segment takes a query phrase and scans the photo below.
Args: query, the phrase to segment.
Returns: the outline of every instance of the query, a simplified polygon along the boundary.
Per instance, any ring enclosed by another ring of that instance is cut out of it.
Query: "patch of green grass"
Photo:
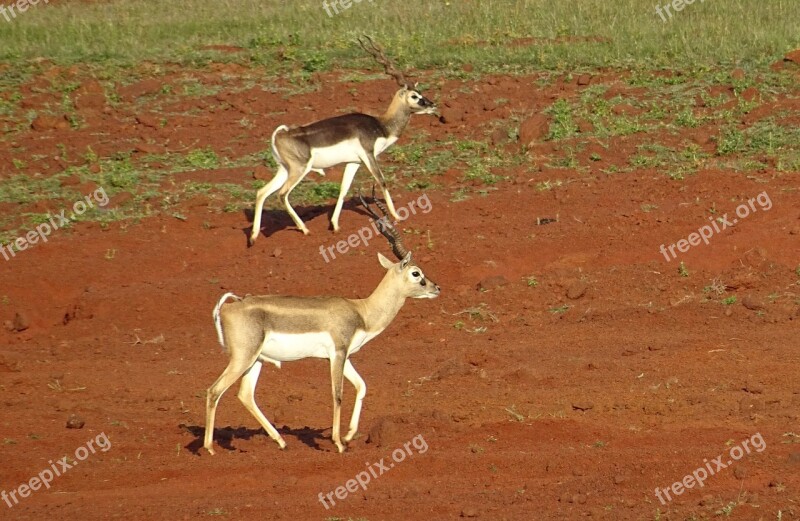
[[[729,127],[722,130],[717,142],[717,155],[724,156],[742,152],[745,147],[745,138],[743,132],[734,127]]]
[[[682,108],[675,117],[675,124],[681,127],[685,127],[692,128],[696,127],[701,123],[696,116],[695,118],[693,107],[688,105]]]
[[[118,191],[128,191],[134,189],[140,182],[140,173],[133,165],[129,155],[120,155],[110,160],[105,160],[101,162],[102,179],[99,184],[110,189]]]
[[[800,167],[800,130],[793,124],[779,124],[774,117],[759,121],[741,130],[735,126],[731,125],[722,129],[717,143],[717,154],[724,157],[734,156],[728,165],[747,170],[762,169],[768,166],[763,160],[770,160],[774,162],[778,170],[784,172],[797,171]]]
[[[184,95],[190,97],[201,97],[212,96],[218,93],[221,89],[221,87],[216,85],[205,85],[195,79],[190,79],[182,84],[182,90]]]
[[[664,24],[647,0],[552,2],[545,0],[474,3],[415,0],[382,3],[379,10],[363,3],[329,17],[319,1],[301,0],[288,4],[250,0],[177,0],[167,3],[151,0],[118,0],[113,3],[39,4],[12,22],[0,24],[0,60],[23,62],[43,55],[64,64],[77,62],[135,64],[145,60],[205,66],[211,61],[236,61],[263,65],[276,74],[288,72],[307,73],[335,69],[355,58],[363,64],[373,61],[352,43],[355,35],[367,28],[405,65],[421,69],[445,68],[460,72],[459,64],[470,63],[479,71],[560,69],[573,71],[576,65],[595,67],[697,67],[713,63],[734,64],[770,64],[798,44],[796,25],[800,10],[796,2],[765,2],[758,0],[697,3]],[[223,43],[243,48],[232,56],[203,46]],[[542,38],[533,45],[507,45],[530,34]],[[682,81],[679,76],[659,78],[663,83]]]
[[[20,174],[0,181],[0,202],[28,203],[44,199],[53,199],[60,198],[62,191],[60,179],[56,176],[53,176],[45,178],[41,176],[29,176],[24,174]]]
[[[196,149],[191,151],[186,155],[185,162],[187,165],[196,169],[213,169],[219,167],[219,159],[216,153],[211,148],[205,148],[201,149]]]
[[[563,182],[560,180],[552,181],[549,180],[537,183],[536,188],[539,191],[548,191],[556,187],[562,186]]]
[[[450,202],[461,202],[469,199],[469,189],[466,187],[460,187],[451,195]]]
[[[572,137],[578,132],[578,128],[573,118],[572,108],[569,102],[565,99],[559,99],[546,111],[551,117],[551,124],[545,140],[558,140]]]
[[[324,202],[322,201],[338,198],[340,191],[340,184],[333,182],[321,182],[313,185],[310,190],[308,199],[313,203]]]

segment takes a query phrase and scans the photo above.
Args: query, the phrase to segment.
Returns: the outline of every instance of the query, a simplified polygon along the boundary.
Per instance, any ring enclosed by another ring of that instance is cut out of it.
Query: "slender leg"
[[[289,195],[291,192],[308,173],[311,169],[311,166],[313,162],[313,155],[301,171],[296,170],[297,167],[292,167],[293,171],[289,175],[290,180],[292,179],[296,179],[293,184],[283,186],[280,193],[281,198],[287,211],[297,227],[302,231],[304,235],[308,235],[310,232],[296,213],[289,202]]]
[[[339,226],[338,221],[341,212],[344,200],[351,186],[352,182],[361,163],[348,163],[344,170],[339,196],[331,220],[334,232],[339,232]]]
[[[331,359],[331,373],[334,415],[333,413],[332,439],[339,452],[344,452],[345,448],[341,441],[340,429],[341,409],[343,386],[343,373],[345,362],[345,353],[337,353]]]
[[[258,190],[256,200],[254,215],[254,220],[249,243],[252,246],[260,233],[263,207],[266,199],[273,193],[280,189],[285,184],[288,179],[288,171],[282,164],[273,179],[263,187]]]
[[[280,434],[263,414],[255,402],[254,395],[256,386],[262,367],[262,361],[256,361],[254,365],[243,374],[238,397],[250,413],[256,418],[272,439],[276,441],[282,450],[287,445]]]
[[[207,413],[205,434],[204,441],[204,447],[211,455],[215,454],[213,447],[213,436],[216,408],[221,397],[229,387],[254,365],[257,359],[258,353],[253,356],[244,358],[233,356],[228,365],[221,375],[207,391]]]
[[[366,383],[356,371],[349,359],[345,361],[343,375],[348,381],[352,383],[356,391],[356,395],[354,407],[349,427],[349,431],[344,438],[344,442],[347,443],[351,441],[357,432],[363,400],[366,394]]]
[[[364,152],[360,158],[378,183],[380,185],[387,208],[392,218],[397,221],[400,220],[397,214],[391,197],[388,191],[385,179],[373,155]]]

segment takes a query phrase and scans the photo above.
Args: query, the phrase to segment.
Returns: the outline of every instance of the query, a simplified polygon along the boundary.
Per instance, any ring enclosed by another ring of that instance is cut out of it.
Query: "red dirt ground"
[[[464,183],[461,170],[446,173],[439,188],[428,192],[433,209],[402,224],[421,233],[407,238],[426,274],[443,288],[438,300],[409,301],[389,329],[357,354],[353,363],[369,385],[358,437],[342,455],[330,443],[331,403],[327,363],[309,359],[263,370],[257,394],[259,405],[287,439],[288,449],[281,452],[236,399],[236,387],[223,397],[217,414],[216,457],[202,451],[205,391],[227,364],[211,324],[211,309],[222,292],[367,295],[384,274],[375,255],[389,250],[380,240],[326,263],[317,251],[369,223],[351,204],[343,212],[339,237],[327,230],[333,201],[304,213],[312,235],[303,237],[283,212],[267,212],[264,233],[252,249],[245,248],[249,214],[219,212],[200,196],[183,205],[184,222],[166,214],[107,228],[84,222],[0,265],[0,322],[21,315],[18,331],[0,330],[1,490],[10,491],[103,432],[112,443],[11,508],[0,502],[3,519],[369,519],[699,519],[725,517],[744,520],[800,519],[800,452],[797,435],[800,406],[798,274],[800,210],[796,179],[768,170],[751,179],[739,171],[705,170],[678,183],[657,172],[605,175],[598,170],[627,160],[642,134],[614,139],[599,164],[584,172],[543,168],[532,177],[521,167],[486,195],[452,203],[450,193]],[[163,109],[172,115],[166,128],[154,128],[135,119],[150,112],[146,96],[180,73],[119,88],[119,104],[77,103],[85,126],[27,131],[16,140],[28,155],[58,156],[57,143],[65,143],[73,159],[89,145],[102,157],[145,144],[169,151],[207,145],[232,157],[263,151],[276,124],[305,122],[335,113],[334,106],[378,112],[391,94],[390,82],[345,83],[289,98],[255,88],[238,96],[225,94],[237,66],[221,65],[199,74],[204,84],[221,84],[223,93]],[[584,87],[564,80],[540,87],[532,77],[497,78],[477,84],[448,81],[435,86],[447,123],[415,116],[407,132],[425,130],[435,142],[453,136],[484,140],[488,123],[518,113],[533,114]],[[764,191],[773,203],[667,263],[659,250],[705,225],[711,205],[731,216],[739,203]],[[318,500],[419,435],[429,449],[410,456],[327,510]],[[654,495],[734,447],[760,435],[766,444],[663,505]],[[180,179],[245,183],[252,167],[181,174]],[[24,90],[28,107],[56,106],[60,99],[34,87],[49,84],[45,73]],[[702,289],[719,279],[739,301],[726,307]],[[40,160],[43,174],[60,172],[71,160]],[[555,143],[534,144],[530,159],[554,153]],[[779,100],[764,111],[797,110],[797,100]],[[594,78],[627,93],[616,73]],[[394,189],[398,208],[419,195]],[[86,421],[82,430],[64,427],[73,412]],[[0,153],[2,170],[8,174],[14,150]],[[535,183],[558,178],[563,184],[541,192]],[[87,96],[97,87],[73,70],[84,92]],[[259,123],[250,131],[238,125],[244,113]],[[346,385],[344,425],[354,397]],[[688,278],[678,274],[680,260],[690,269]],[[703,127],[687,138],[716,132]],[[33,211],[8,205],[2,211]],[[559,219],[537,226],[540,217]]]

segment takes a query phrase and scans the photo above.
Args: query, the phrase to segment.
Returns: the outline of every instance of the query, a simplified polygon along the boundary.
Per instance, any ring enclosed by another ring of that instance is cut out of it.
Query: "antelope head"
[[[406,297],[413,298],[436,298],[440,293],[440,287],[431,280],[426,278],[421,268],[412,261],[412,253],[406,249],[399,232],[392,223],[387,210],[381,201],[375,198],[375,191],[373,186],[373,194],[371,199],[383,214],[382,218],[372,209],[363,196],[359,193],[359,199],[369,215],[376,221],[378,229],[391,245],[393,252],[400,262],[395,263],[379,253],[378,257],[381,264],[387,271],[394,270],[402,281],[406,292]]]
[[[386,55],[382,48],[375,43],[370,37],[365,35],[363,38],[359,38],[358,41],[362,48],[376,60],[379,64],[383,65],[385,73],[393,78],[400,87],[395,96],[400,97],[402,102],[415,114],[436,114],[437,110],[435,103],[421,94],[417,87],[417,83],[411,83],[407,81],[404,75]]]

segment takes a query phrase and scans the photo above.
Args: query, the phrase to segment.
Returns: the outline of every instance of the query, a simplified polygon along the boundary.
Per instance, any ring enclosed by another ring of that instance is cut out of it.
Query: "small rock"
[[[764,309],[765,307],[764,303],[755,297],[751,295],[746,295],[742,300],[742,304],[746,309],[754,311],[759,311]]]
[[[11,323],[11,330],[16,332],[20,332],[26,330],[30,327],[30,321],[27,315],[24,313],[17,312],[14,317],[13,321]]]
[[[473,518],[478,517],[478,513],[476,509],[469,507],[462,509],[460,516],[462,517],[469,518]]]
[[[590,402],[576,402],[572,404],[572,408],[575,410],[585,411],[593,409],[594,405]]]
[[[579,132],[584,134],[594,132],[594,127],[592,123],[584,119],[579,119],[577,122]]]
[[[281,256],[282,252],[281,248],[275,248],[273,251],[272,256],[276,258],[278,258]]]
[[[461,358],[457,357],[452,357],[444,362],[439,367],[431,376],[432,380],[436,381],[453,376],[465,376],[472,373],[476,370],[472,365]]]
[[[620,484],[625,482],[626,481],[626,477],[622,475],[618,475],[614,477],[614,483],[616,484]]]
[[[537,114],[525,120],[520,126],[519,133],[519,142],[522,147],[526,149],[540,141],[548,134],[550,125],[548,117],[542,114]]]
[[[146,143],[140,143],[136,145],[135,150],[142,153],[152,155],[159,155],[164,153],[165,151],[164,147],[156,144]]]
[[[583,74],[577,77],[577,85],[582,86],[589,85],[591,81],[591,75],[587,74]]]
[[[506,285],[508,282],[506,278],[502,275],[495,275],[483,279],[477,284],[477,288],[482,291],[485,291],[497,288]]]
[[[495,146],[501,145],[508,140],[508,131],[501,127],[497,127],[492,133],[490,137],[491,142]]]
[[[369,431],[367,436],[366,443],[373,444],[377,447],[391,446],[397,437],[398,432],[398,428],[394,421],[384,418],[377,421]]]
[[[634,115],[639,111],[635,107],[629,104],[625,103],[620,103],[612,107],[612,112],[617,115]]]
[[[85,421],[81,418],[75,414],[71,414],[68,419],[65,426],[69,429],[80,429],[84,427]]]
[[[796,50],[795,50],[788,53],[784,56],[784,61],[791,62],[800,65],[800,49]]]
[[[156,129],[161,128],[161,123],[158,118],[150,115],[142,114],[135,117],[136,121],[140,124],[152,128]]]
[[[32,129],[38,132],[59,129],[65,129],[69,127],[69,122],[66,118],[66,116],[60,117],[42,115],[35,118],[31,124]]]
[[[566,295],[568,298],[573,300],[581,298],[586,292],[588,288],[588,284],[583,281],[579,280],[572,283],[567,290]]]
[[[712,142],[712,136],[707,132],[699,132],[695,133],[692,139],[695,143],[702,146],[707,145]]]
[[[118,207],[123,205],[134,198],[133,194],[129,192],[120,192],[112,198],[112,202],[113,206],[117,206]]]
[[[101,93],[87,93],[77,96],[74,106],[80,110],[98,111],[103,109],[106,104],[106,97]]]
[[[734,468],[734,472],[733,473],[736,479],[740,480],[744,480],[747,476],[747,470],[745,466],[743,465],[739,465]]]
[[[473,71],[474,70],[474,66],[470,63],[467,63],[462,66],[462,70],[465,72],[469,73]]]
[[[757,88],[753,87],[749,87],[740,93],[740,97],[745,100],[751,102],[756,100],[760,97],[760,93]]]
[[[576,504],[585,504],[587,499],[586,495],[584,494],[574,494],[571,499],[570,502]]]
[[[759,383],[754,381],[748,380],[743,389],[747,392],[753,394],[762,394],[764,391],[764,386]]]

